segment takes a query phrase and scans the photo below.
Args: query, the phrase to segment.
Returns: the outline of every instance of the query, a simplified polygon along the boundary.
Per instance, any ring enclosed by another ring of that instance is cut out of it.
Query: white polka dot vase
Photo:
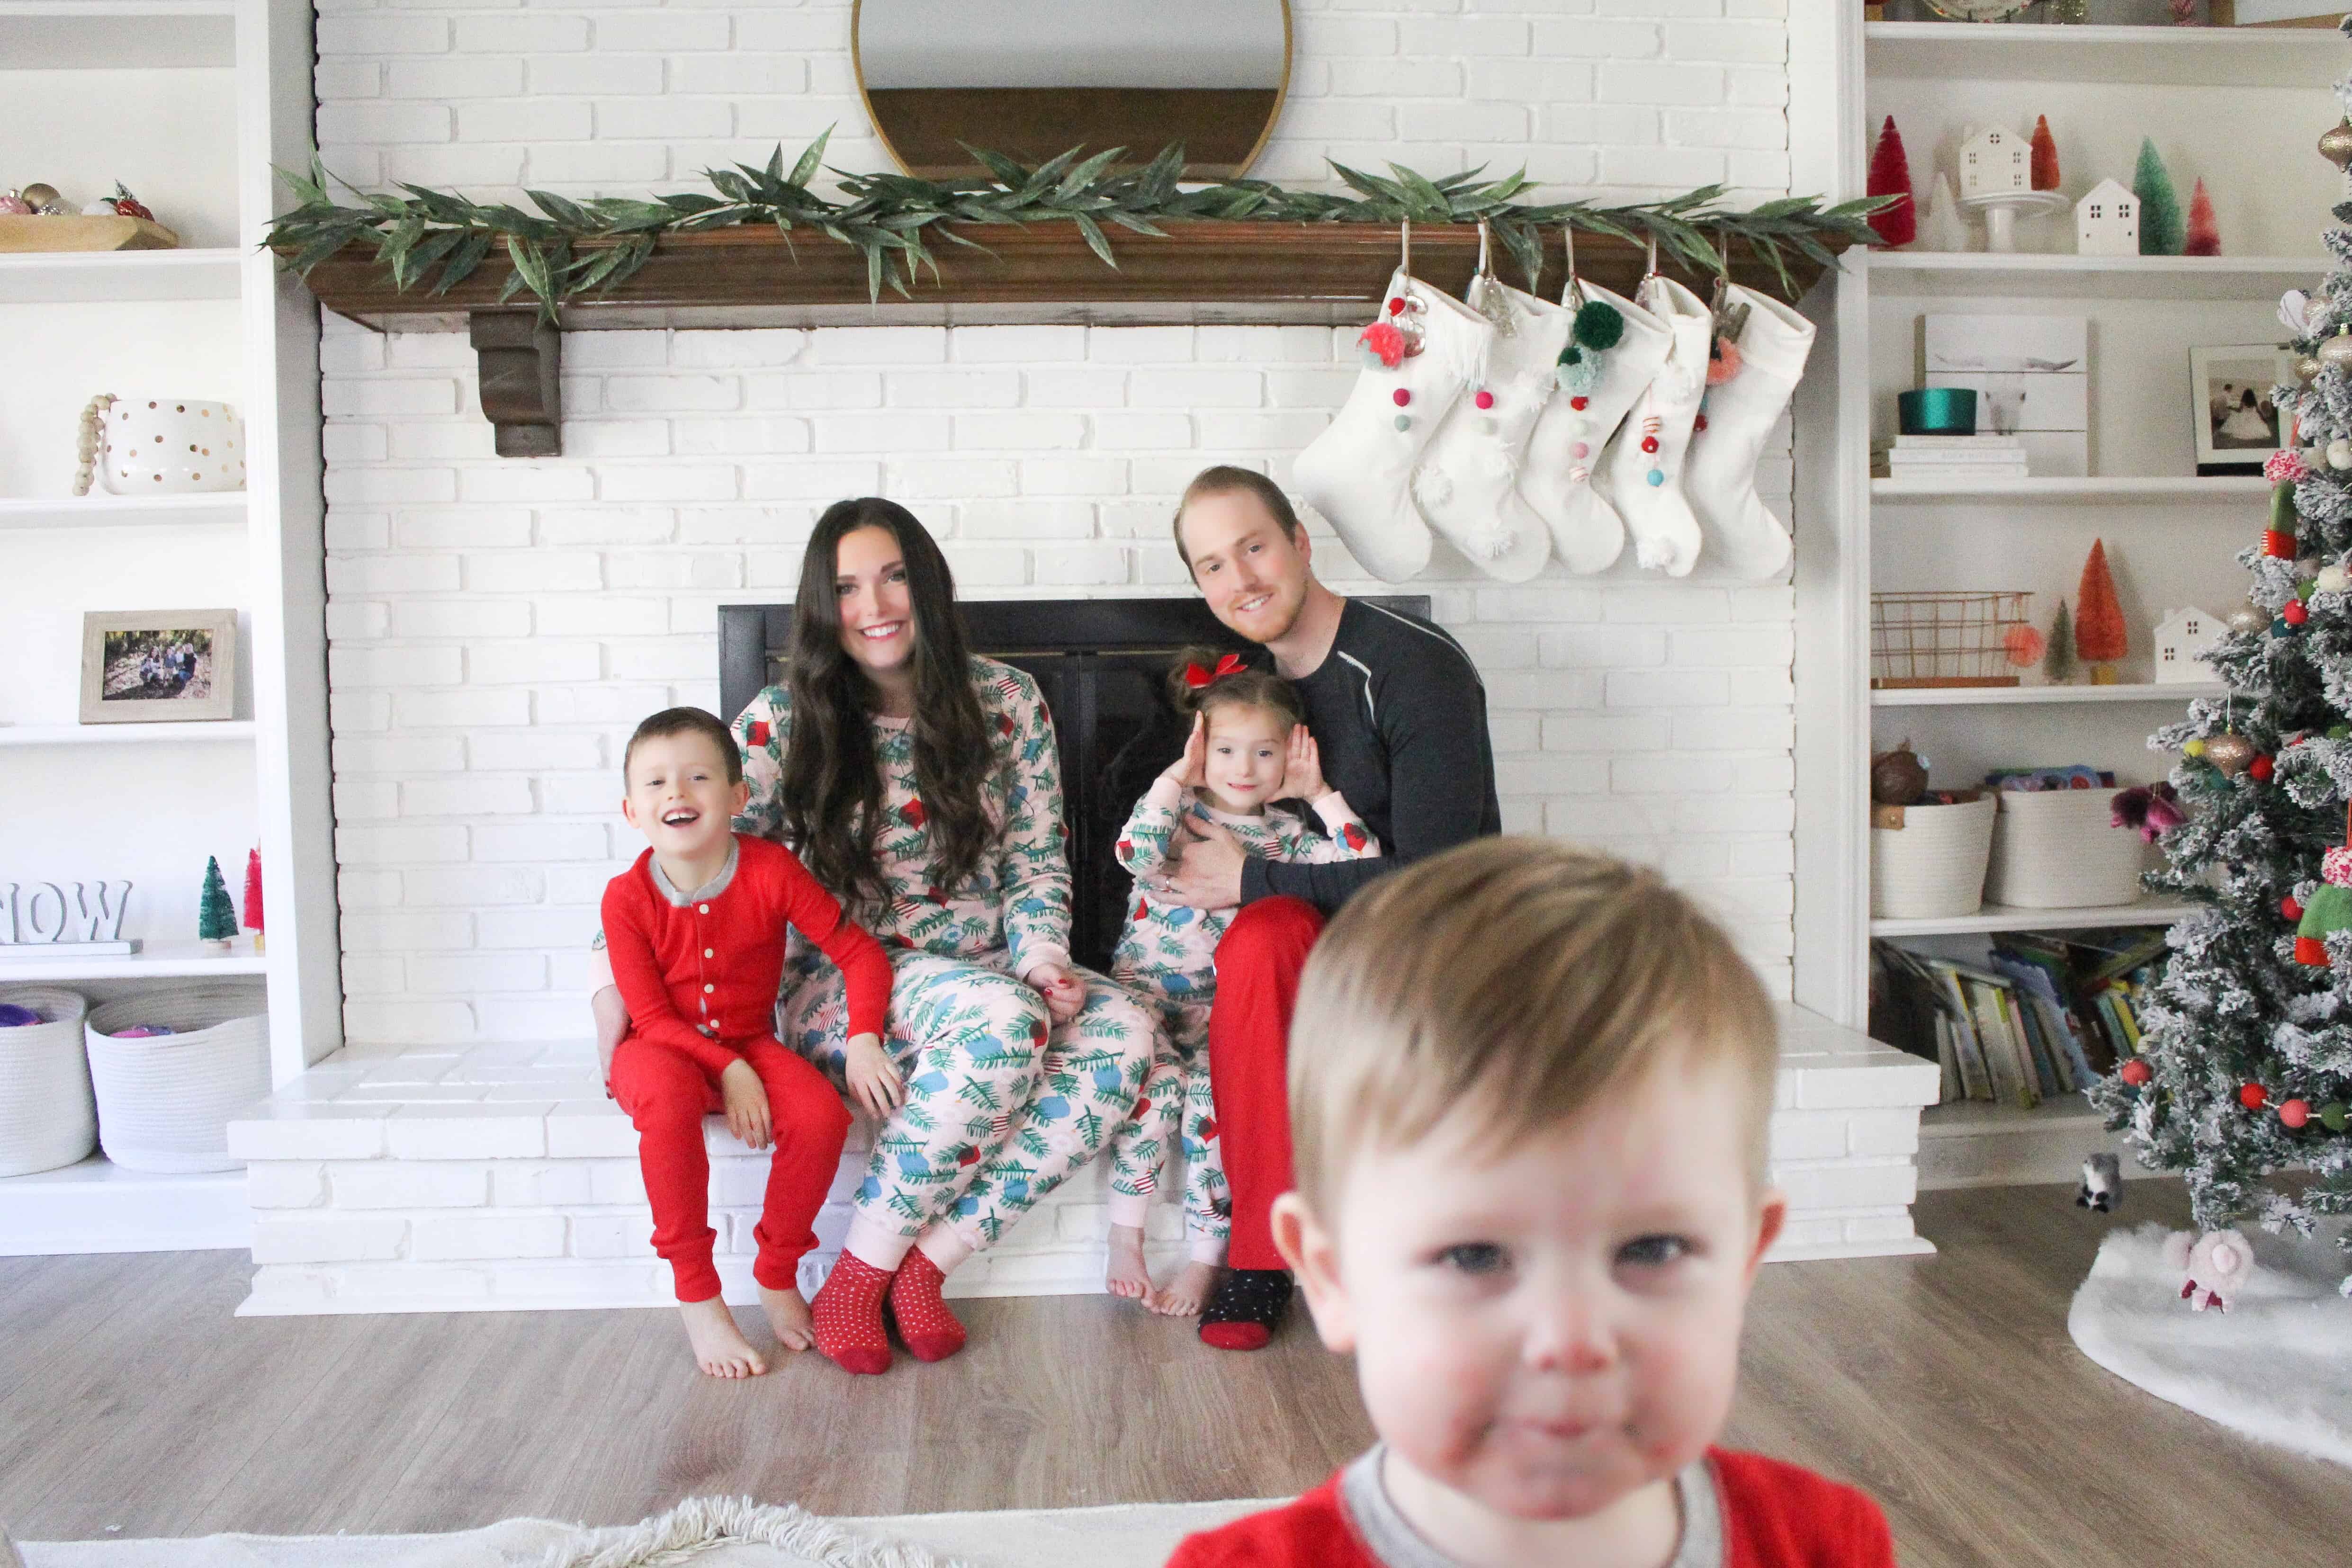
[[[106,493],[121,496],[242,491],[247,484],[246,438],[242,421],[234,406],[225,402],[184,398],[105,394],[93,399],[82,415],[76,495],[89,494],[93,477]]]

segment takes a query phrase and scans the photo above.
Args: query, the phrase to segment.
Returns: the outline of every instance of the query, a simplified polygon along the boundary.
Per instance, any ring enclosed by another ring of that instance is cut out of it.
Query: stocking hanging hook
[[[1647,256],[1643,282],[1658,277],[1657,262],[1658,242],[1656,232],[1654,228],[1649,234],[1647,241]]]
[[[1577,267],[1575,250],[1575,227],[1572,221],[1563,220],[1563,229],[1567,277],[1562,295],[1562,305],[1580,306],[1585,299]]]
[[[1491,225],[1488,219],[1481,218],[1477,225],[1479,246],[1477,274],[1480,277],[1490,279],[1494,277],[1491,261]]]
[[[1408,279],[1412,277],[1411,256],[1411,220],[1407,218],[1402,221],[1401,249],[1401,269]]]

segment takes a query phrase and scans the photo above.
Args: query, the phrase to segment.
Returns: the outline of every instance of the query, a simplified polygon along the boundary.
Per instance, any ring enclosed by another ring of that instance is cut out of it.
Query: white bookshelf
[[[2078,506],[2161,506],[2210,504],[2258,504],[2267,499],[2271,486],[2260,476],[2130,476],[2049,477],[1928,483],[1874,477],[1869,482],[1872,500],[1888,503],[1958,500]]]
[[[2024,685],[2006,687],[1878,688],[1870,692],[1873,707],[1960,707],[2090,704],[2182,704],[2192,698],[2225,695],[2226,684],[2216,681],[2119,684],[2105,685]]]
[[[2239,298],[2250,289],[2274,292],[2310,285],[2326,271],[2325,256],[2088,256],[2067,253],[1940,252],[1901,250],[1870,252],[1865,262],[1876,290],[1894,295],[1976,294],[1990,289],[2026,289],[2053,298],[2129,297],[2158,299]]]
[[[2150,896],[2125,904],[2049,909],[2017,907],[1988,904],[1966,915],[1918,918],[1873,918],[1869,923],[1869,935],[1874,937],[1908,937],[2030,930],[2088,929],[2124,925],[2167,925],[2190,913],[2195,906],[2182,901],[2160,899]]]
[[[1966,79],[2164,86],[2325,88],[2343,68],[2326,49],[2334,35],[2309,29],[2240,28],[1897,22],[1864,24],[1866,68],[1873,78]]]
[[[181,250],[0,256],[0,391],[16,442],[0,458],[0,549],[29,608],[0,627],[0,716],[1,793],[75,801],[74,785],[109,752],[86,823],[20,815],[0,836],[0,865],[13,881],[133,876],[133,956],[79,956],[69,948],[0,959],[0,984],[61,984],[102,1000],[155,982],[240,976],[262,985],[270,1022],[271,1078],[287,1082],[341,1044],[327,715],[317,308],[256,246],[283,196],[271,171],[310,160],[313,11],[308,0],[0,0],[0,94],[42,107],[11,144],[26,179],[40,173],[78,200],[121,177],[184,238]],[[242,1173],[142,1176],[95,1157],[65,1170],[0,1180],[0,1254],[246,1246],[250,1234]],[[241,612],[238,720],[87,727],[52,721],[72,716],[82,611],[234,603]],[[241,494],[68,497],[73,420],[92,390],[144,391],[152,377],[187,395],[223,395],[237,404],[247,429],[248,489]],[[217,956],[193,942],[194,876],[215,853],[236,886],[247,842],[262,850],[269,953],[255,954],[249,936]],[[108,97],[135,90],[183,134],[161,142],[109,141]],[[152,789],[138,785],[129,747],[157,754]]]

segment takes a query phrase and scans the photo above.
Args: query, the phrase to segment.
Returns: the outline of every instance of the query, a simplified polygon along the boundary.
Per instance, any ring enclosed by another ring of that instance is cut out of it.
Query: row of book
[[[2028,477],[2028,459],[2021,441],[2014,435],[1902,435],[1878,456],[1876,476],[1917,483],[1943,483]]]
[[[1979,1100],[2032,1107],[2047,1098],[2082,1091],[2139,1051],[2139,1001],[2159,975],[2165,948],[2162,930],[2121,928],[2113,931],[2018,932],[1997,935],[1981,963],[1936,956],[1883,941],[1873,942],[1870,1019],[1873,1037],[1940,1064],[1943,1101]]]

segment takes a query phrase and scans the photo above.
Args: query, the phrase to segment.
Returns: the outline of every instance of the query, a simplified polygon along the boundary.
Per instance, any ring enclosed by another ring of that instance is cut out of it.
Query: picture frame
[[[234,718],[238,666],[238,612],[234,608],[84,612],[79,713],[82,724],[219,721]]]
[[[2196,473],[2199,476],[2259,476],[2268,456],[2293,441],[2293,429],[2281,429],[2282,413],[2271,402],[2273,385],[2294,383],[2294,354],[2273,344],[2192,347],[2189,351],[2189,400]]]

